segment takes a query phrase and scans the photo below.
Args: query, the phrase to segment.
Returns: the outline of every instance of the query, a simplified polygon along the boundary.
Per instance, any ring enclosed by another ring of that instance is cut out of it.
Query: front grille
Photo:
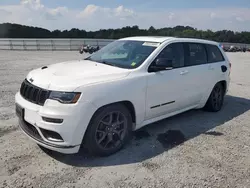
[[[23,97],[27,100],[33,103],[40,105],[44,105],[44,104],[47,98],[48,99],[50,92],[49,90],[46,90],[33,85],[33,84],[30,83],[25,79],[22,84],[20,89],[20,93],[22,97]]]

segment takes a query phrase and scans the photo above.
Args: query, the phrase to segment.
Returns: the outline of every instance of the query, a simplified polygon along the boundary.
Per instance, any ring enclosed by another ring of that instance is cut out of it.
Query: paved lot
[[[94,158],[84,153],[76,155],[64,155],[52,152],[44,151],[26,137],[18,128],[14,110],[14,95],[18,90],[22,81],[30,70],[45,65],[62,61],[83,58],[76,52],[36,52],[0,51],[0,187],[81,187],[94,187],[98,188],[113,187],[218,187],[250,187],[250,85],[250,53],[232,53],[228,55],[232,63],[231,85],[223,110],[218,113],[210,113],[199,110],[191,111],[182,114],[150,125],[135,133],[134,138],[128,146],[120,152],[112,156],[104,158]],[[185,143],[172,145],[164,139],[164,133],[170,129],[179,131],[168,133],[168,138],[174,137],[181,141],[185,139]]]

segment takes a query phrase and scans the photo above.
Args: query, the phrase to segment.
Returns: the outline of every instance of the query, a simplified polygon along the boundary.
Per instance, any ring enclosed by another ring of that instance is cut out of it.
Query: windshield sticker
[[[131,66],[135,66],[136,64],[136,62],[132,62],[131,65]]]
[[[151,42],[145,42],[141,45],[145,46],[158,47],[160,44],[161,43]]]

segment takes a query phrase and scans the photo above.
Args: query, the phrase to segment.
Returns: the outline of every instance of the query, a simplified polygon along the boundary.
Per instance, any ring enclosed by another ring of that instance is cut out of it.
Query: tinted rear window
[[[208,57],[208,62],[211,63],[224,61],[224,58],[221,52],[217,46],[213,45],[206,45]]]

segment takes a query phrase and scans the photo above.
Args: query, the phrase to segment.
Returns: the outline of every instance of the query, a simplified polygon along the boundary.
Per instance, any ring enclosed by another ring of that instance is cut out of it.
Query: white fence
[[[224,42],[220,43],[227,47],[234,46],[239,47],[243,47],[250,48],[250,44],[238,43],[222,43]]]
[[[113,41],[114,40],[102,39],[0,39],[0,50],[32,50],[51,51],[55,50],[70,51],[79,50],[80,46],[82,45],[86,45],[88,44],[92,46],[98,46],[102,47]]]
[[[7,39],[0,39],[0,50],[31,50],[52,51],[54,50],[71,51],[79,50],[80,46],[82,45],[86,45],[88,44],[92,46],[98,46],[102,47],[115,40],[107,39],[19,39],[9,38]],[[225,43],[221,43],[226,46],[230,46],[232,45],[240,47],[246,47],[250,48],[250,44],[239,44]]]

